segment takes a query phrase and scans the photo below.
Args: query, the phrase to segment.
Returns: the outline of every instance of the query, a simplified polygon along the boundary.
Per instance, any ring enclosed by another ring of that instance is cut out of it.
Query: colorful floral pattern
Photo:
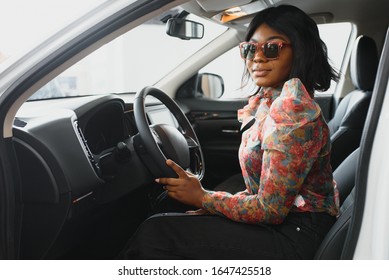
[[[239,151],[239,160],[246,186],[246,191],[233,195],[226,192],[218,192],[208,191],[202,201],[204,209],[212,213],[223,215],[232,220],[247,223],[258,223],[281,224],[289,212],[326,212],[336,217],[339,210],[338,193],[332,174],[330,163],[330,146],[329,129],[323,118],[319,105],[312,99],[299,79],[295,78],[286,82],[282,89],[262,88],[258,94],[250,98],[248,104],[242,109],[238,111],[238,117],[244,127],[254,116],[255,120],[253,125],[243,133],[241,145]]]

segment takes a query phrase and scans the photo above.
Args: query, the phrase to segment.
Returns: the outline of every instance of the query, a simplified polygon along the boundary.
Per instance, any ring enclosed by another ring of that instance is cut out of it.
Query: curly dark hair
[[[289,78],[299,78],[305,86],[312,96],[315,90],[324,91],[330,87],[331,80],[338,81],[339,77],[339,73],[329,64],[326,45],[320,38],[317,25],[311,17],[297,7],[289,5],[281,5],[276,7],[271,7],[261,11],[254,17],[249,26],[245,37],[245,41],[250,41],[257,28],[263,24],[267,24],[269,27],[286,36],[290,39],[293,50],[293,59],[291,72]],[[246,67],[243,78],[249,78],[249,74]]]

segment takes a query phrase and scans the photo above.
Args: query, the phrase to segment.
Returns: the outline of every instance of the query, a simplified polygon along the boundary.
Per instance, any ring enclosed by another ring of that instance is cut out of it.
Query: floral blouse
[[[258,94],[250,98],[248,105],[238,111],[238,117],[243,126],[254,118],[254,124],[242,134],[242,140],[239,152],[239,160],[247,190],[233,195],[226,192],[219,192],[207,191],[202,202],[203,208],[211,213],[223,215],[232,220],[247,223],[258,223],[281,224],[289,212],[326,212],[336,217],[339,210],[338,193],[332,174],[330,163],[330,147],[329,129],[321,113],[320,107],[311,97],[299,79],[293,78],[285,83],[282,89],[268,88],[262,88]]]

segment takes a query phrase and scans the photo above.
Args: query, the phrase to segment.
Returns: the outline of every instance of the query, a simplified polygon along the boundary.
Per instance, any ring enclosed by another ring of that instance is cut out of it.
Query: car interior
[[[229,77],[221,73],[230,72],[242,83],[243,61],[239,67],[222,63],[220,72],[205,67],[230,52],[239,57],[234,51],[243,39],[248,24],[258,11],[274,5],[289,4],[299,7],[312,17],[319,25],[348,24],[347,38],[341,38],[332,31],[334,46],[342,40],[346,43],[339,59],[340,80],[325,93],[317,92],[315,98],[321,107],[330,128],[332,148],[331,164],[340,194],[341,212],[336,223],[325,238],[316,254],[314,259],[338,259],[351,258],[354,249],[345,243],[350,240],[350,223],[355,217],[356,172],[360,154],[360,144],[366,129],[365,124],[368,114],[389,22],[389,1],[343,0],[243,0],[235,1],[185,0],[165,1],[140,1],[124,5],[104,21],[99,22],[49,56],[42,54],[42,61],[33,72],[25,73],[26,81],[17,86],[8,88],[9,97],[10,102],[19,103],[12,122],[10,146],[15,155],[16,189],[16,201],[14,240],[16,250],[9,258],[24,259],[115,259],[140,224],[148,217],[156,199],[163,190],[153,179],[174,174],[164,163],[169,157],[200,178],[205,188],[235,193],[245,188],[238,161],[241,128],[237,118],[237,110],[247,104],[248,94],[234,96],[228,86]],[[142,44],[126,38],[127,34],[140,34],[150,29],[155,23],[161,36],[169,37],[176,44],[198,44],[196,51],[183,58],[173,67],[164,66],[164,60],[171,60],[177,53],[177,49],[163,49],[162,42],[144,43],[146,50],[140,54],[136,48]],[[122,81],[126,85],[139,79],[130,75],[152,76],[157,67],[165,71],[151,82],[124,91],[115,85]],[[105,50],[115,41],[115,57],[104,52],[99,65],[87,61],[99,50]],[[98,72],[93,91],[85,85],[93,71]],[[134,57],[146,60],[145,55],[152,63],[138,67]],[[223,31],[209,30],[204,22],[211,22]],[[191,24],[191,34],[183,33],[184,24]],[[91,68],[74,68],[85,60]],[[213,36],[207,43],[201,43],[203,31],[205,36]],[[123,76],[106,74],[123,69]],[[123,38],[123,48],[119,47],[116,38]],[[94,12],[108,8],[105,3]],[[103,82],[111,83],[112,87],[106,89]],[[84,90],[82,94],[77,94],[80,87]],[[67,29],[76,28],[77,22]],[[94,88],[102,89],[97,95]],[[60,73],[73,73],[66,77]],[[2,71],[0,78],[8,74]]]

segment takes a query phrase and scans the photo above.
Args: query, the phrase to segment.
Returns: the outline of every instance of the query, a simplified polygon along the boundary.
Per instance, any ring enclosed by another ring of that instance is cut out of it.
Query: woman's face
[[[293,58],[293,51],[291,46],[283,46],[279,52],[279,55],[277,59],[270,60],[265,57],[261,48],[256,51],[253,61],[247,60],[246,65],[249,72],[256,85],[260,87],[277,87],[282,86],[284,82],[288,80],[291,71]],[[266,42],[281,42],[289,44],[292,42],[284,35],[279,33],[264,23],[257,28],[250,41],[262,44]]]

